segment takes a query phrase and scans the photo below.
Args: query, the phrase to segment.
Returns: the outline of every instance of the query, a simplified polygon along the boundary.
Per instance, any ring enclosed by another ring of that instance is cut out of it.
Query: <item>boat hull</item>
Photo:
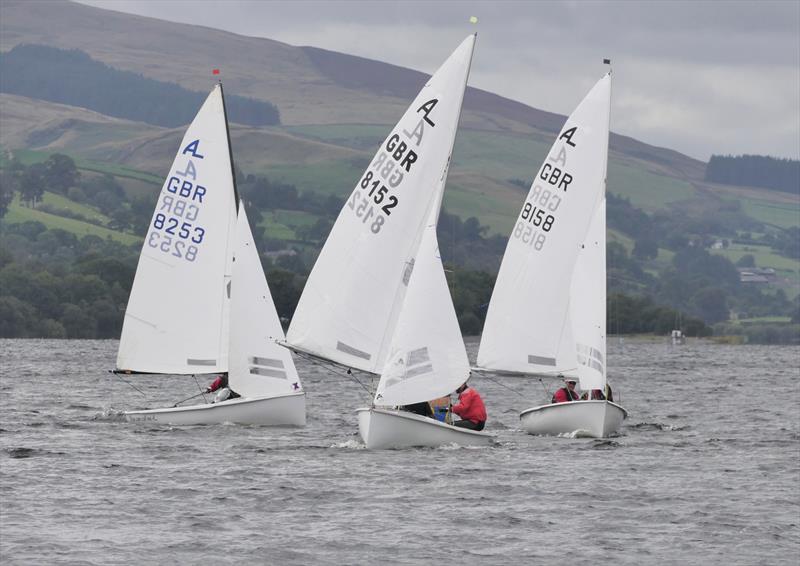
[[[539,435],[557,435],[572,434],[585,437],[604,438],[617,431],[627,416],[627,411],[622,407],[612,402],[603,400],[588,400],[544,405],[525,410],[520,415],[521,428],[530,434]]]
[[[457,427],[426,417],[405,411],[376,408],[362,408],[357,410],[360,436],[368,449],[380,449],[420,447],[434,447],[451,444],[474,446],[488,446],[494,443],[492,434]]]
[[[212,404],[196,405],[183,407],[165,408],[125,412],[124,416],[127,422],[180,425],[195,425],[229,423],[254,425],[289,426],[306,426],[306,406],[305,393],[300,392],[280,396],[265,398],[239,398]]]

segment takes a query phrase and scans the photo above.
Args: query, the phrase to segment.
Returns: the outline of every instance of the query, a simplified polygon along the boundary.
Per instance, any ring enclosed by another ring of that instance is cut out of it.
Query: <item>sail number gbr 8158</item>
[[[347,206],[363,224],[368,225],[372,234],[378,234],[400,202],[397,190],[411,172],[413,165],[420,160],[420,147],[426,126],[435,127],[431,114],[439,99],[430,99],[416,110],[416,114],[423,113],[416,125],[411,131],[402,128],[401,133],[393,132],[377,154],[348,200]]]
[[[543,248],[547,240],[547,236],[556,223],[556,213],[570,184],[573,180],[573,176],[565,170],[567,154],[567,146],[575,147],[572,137],[578,127],[574,127],[565,131],[558,139],[566,141],[560,146],[555,146],[538,173],[527,199],[520,213],[519,219],[512,234],[514,238],[538,251]]]

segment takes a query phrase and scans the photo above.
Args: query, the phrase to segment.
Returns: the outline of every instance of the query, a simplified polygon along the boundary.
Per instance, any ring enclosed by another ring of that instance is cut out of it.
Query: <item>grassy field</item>
[[[369,151],[372,155],[389,133],[389,126],[372,125],[342,124],[321,126],[317,125],[295,126],[286,126],[281,128],[290,133],[316,140],[361,150]]]
[[[70,156],[74,161],[76,166],[79,170],[83,170],[112,175],[118,177],[134,179],[140,181],[150,184],[160,185],[162,181],[159,177],[153,174],[117,164],[84,159],[79,156],[64,152],[64,154]],[[23,164],[27,166],[36,163],[41,163],[47,160],[53,152],[45,152],[22,149],[18,149],[13,151],[14,156]]]
[[[745,255],[749,254],[754,256],[756,266],[764,268],[772,268],[778,271],[782,271],[800,273],[800,262],[791,259],[774,253],[769,246],[749,244],[739,244],[733,243],[726,249],[711,250],[711,253],[723,256],[735,263]]]
[[[743,212],[749,216],[767,224],[782,228],[788,228],[796,226],[800,226],[800,207],[796,206],[787,206],[764,200],[749,198],[740,199]]]
[[[79,214],[88,219],[96,221],[105,224],[109,223],[109,218],[96,209],[84,204],[78,203],[58,194],[49,192],[45,192],[42,200],[40,204],[44,204],[59,210],[67,210],[73,213]],[[22,208],[19,195],[16,194],[13,203]]]
[[[768,317],[762,317],[743,319],[738,319],[738,323],[742,325],[755,324],[789,324],[791,321],[791,317],[785,316],[770,316]]]
[[[626,165],[620,165],[611,161],[609,165],[607,190],[618,196],[628,198],[634,206],[642,209],[650,213],[660,208],[664,208],[671,203],[695,197],[695,191],[689,183],[672,178],[651,173],[643,169],[636,169]]]
[[[78,237],[89,235],[94,235],[104,239],[109,238],[125,244],[132,244],[141,242],[141,238],[134,235],[120,232],[81,221],[52,214],[20,205],[17,198],[9,207],[7,214],[3,218],[3,222],[9,224],[21,223],[28,221],[37,221],[42,223],[49,229],[61,229],[74,234]],[[44,202],[48,202],[48,197],[54,201],[48,192]]]
[[[265,227],[265,236],[272,239],[289,240],[299,239],[296,233],[296,228],[311,226],[317,221],[319,217],[310,213],[300,211],[280,210],[276,210],[265,213],[264,221],[259,225]]]

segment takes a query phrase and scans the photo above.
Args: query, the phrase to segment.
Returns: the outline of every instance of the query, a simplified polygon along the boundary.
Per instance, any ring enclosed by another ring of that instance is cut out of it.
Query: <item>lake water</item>
[[[367,401],[362,387],[320,366],[297,360],[308,396],[308,426],[303,429],[234,426],[156,427],[120,422],[120,409],[170,404],[198,390],[192,378],[130,377],[149,399],[106,370],[114,366],[116,341],[1,340],[0,345],[0,390],[4,402],[0,417],[0,558],[3,564],[259,563],[264,564],[514,564],[518,563],[717,564],[797,564],[800,553],[800,358],[796,347],[720,346],[696,341],[676,348],[659,342],[609,341],[609,377],[617,398],[631,412],[618,437],[603,440],[535,437],[518,431],[518,411],[540,403],[546,395],[537,379],[474,377],[472,383],[485,399],[489,415],[487,430],[498,435],[495,447],[366,451],[360,442],[354,410]]]

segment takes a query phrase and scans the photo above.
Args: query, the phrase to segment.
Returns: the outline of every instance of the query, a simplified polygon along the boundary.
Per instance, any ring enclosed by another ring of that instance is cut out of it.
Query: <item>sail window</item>
[[[216,360],[210,359],[187,359],[187,365],[206,366],[216,366]]]
[[[270,367],[277,368],[284,368],[284,364],[282,360],[276,359],[272,359],[256,357],[253,357],[248,360],[253,365]]]
[[[260,367],[252,367],[251,365],[249,372],[253,375],[259,375],[278,378],[283,379],[287,378],[286,372],[279,370],[271,369]]]
[[[372,359],[370,354],[348,345],[338,340],[337,345],[337,350],[351,355],[357,357],[367,360]]]
[[[533,364],[551,366],[556,366],[556,359],[554,358],[532,355],[528,355],[528,363]]]

